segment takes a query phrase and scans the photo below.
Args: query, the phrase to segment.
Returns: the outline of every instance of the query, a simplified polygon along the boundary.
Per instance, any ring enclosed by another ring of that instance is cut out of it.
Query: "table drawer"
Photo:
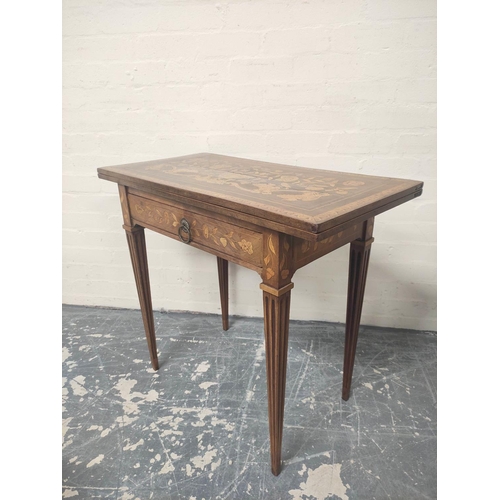
[[[262,234],[226,221],[223,221],[209,215],[186,209],[178,205],[162,203],[136,195],[130,194],[128,195],[130,213],[134,222],[143,223],[166,232],[178,239],[188,240],[188,232],[181,227],[183,218],[189,225],[189,244],[214,250],[219,253],[235,257],[239,260],[250,263],[254,267],[262,267],[262,251],[263,239]]]

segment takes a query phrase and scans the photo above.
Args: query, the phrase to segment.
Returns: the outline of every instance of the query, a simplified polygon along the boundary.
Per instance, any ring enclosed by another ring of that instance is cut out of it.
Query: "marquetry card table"
[[[144,232],[146,228],[217,256],[223,330],[228,330],[228,260],[258,272],[262,279],[263,300],[271,464],[273,475],[280,473],[288,340],[290,302],[293,275],[298,269],[346,244],[350,244],[350,254],[342,397],[346,401],[349,396],[375,216],[422,194],[423,182],[305,168],[205,153],[173,158],[98,168],[98,177],[117,183],[126,232],[152,366],[155,370],[159,368],[156,345]]]

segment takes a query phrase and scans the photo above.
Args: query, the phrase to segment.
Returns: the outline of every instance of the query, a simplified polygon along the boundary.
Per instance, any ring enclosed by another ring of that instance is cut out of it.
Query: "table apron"
[[[180,241],[191,240],[187,244],[260,272],[262,265],[263,237],[262,233],[249,230],[227,220],[223,221],[209,214],[204,214],[170,203],[163,203],[136,195],[128,194],[128,203],[132,222]],[[189,226],[189,234],[183,227],[183,219]]]
[[[295,268],[296,270],[319,258],[363,236],[363,231],[364,221],[348,227],[318,242],[313,242],[294,237],[294,246]]]

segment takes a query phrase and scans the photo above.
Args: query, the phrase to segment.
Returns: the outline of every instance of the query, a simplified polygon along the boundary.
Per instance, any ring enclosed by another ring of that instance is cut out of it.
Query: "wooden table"
[[[350,242],[350,255],[342,399],[347,400],[349,396],[375,216],[420,195],[424,183],[417,181],[304,168],[211,154],[203,153],[173,158],[99,168],[98,177],[117,183],[126,232],[152,365],[156,371],[159,367],[157,355],[144,232],[145,227],[217,256],[223,329],[228,330],[228,260],[258,272],[262,278],[268,403],[272,473],[276,475],[280,473],[290,304],[292,278],[296,270]]]

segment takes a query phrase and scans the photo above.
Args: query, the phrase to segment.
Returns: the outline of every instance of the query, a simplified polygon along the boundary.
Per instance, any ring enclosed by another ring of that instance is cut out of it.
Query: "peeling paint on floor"
[[[283,442],[283,470],[277,478],[270,472],[265,359],[262,319],[230,318],[230,330],[223,332],[220,316],[182,313],[155,313],[160,371],[151,370],[140,311],[63,306],[63,498],[107,498],[116,500],[183,499],[276,499],[303,500],[406,499],[436,498],[436,334],[361,327],[350,401],[341,400],[344,325],[318,322],[291,322]]]
[[[349,500],[346,494],[346,486],[344,485],[340,476],[341,464],[324,464],[315,469],[307,469],[306,473],[307,477],[305,482],[300,483],[299,489],[289,491],[289,494],[292,495],[293,500],[300,500],[306,497],[312,497],[318,500],[324,500],[334,495],[338,497],[342,500]]]

